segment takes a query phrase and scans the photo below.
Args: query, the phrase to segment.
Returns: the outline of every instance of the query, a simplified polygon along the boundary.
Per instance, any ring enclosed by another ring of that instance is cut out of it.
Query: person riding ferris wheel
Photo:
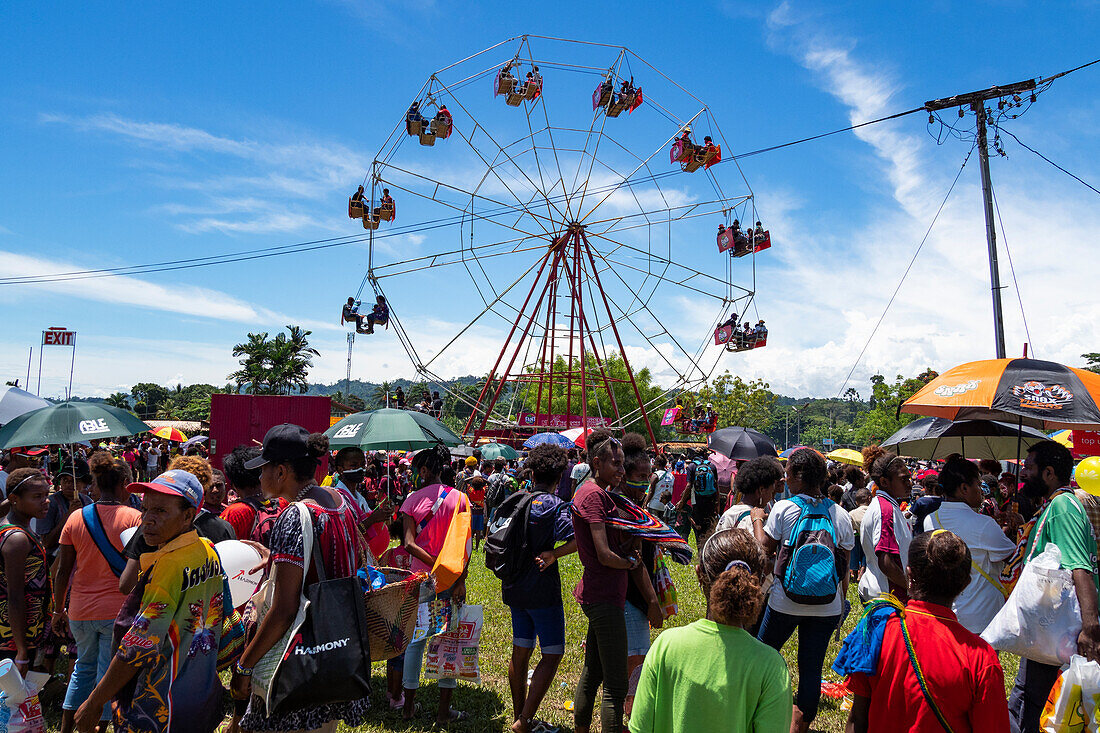
[[[349,201],[348,216],[360,219],[368,234],[368,264],[356,295],[349,298],[342,317],[361,333],[373,333],[375,324],[392,330],[421,378],[445,387],[440,372],[454,366],[463,342],[481,344],[493,326],[506,327],[503,343],[476,398],[456,389],[449,392],[470,408],[466,435],[502,437],[544,429],[643,426],[654,437],[649,413],[667,402],[669,393],[697,387],[710,378],[725,352],[756,348],[768,342],[763,321],[741,330],[736,317],[755,309],[755,255],[771,246],[770,235],[761,225],[752,191],[734,156],[721,154],[728,141],[706,103],[626,47],[525,35],[496,44],[434,72],[417,92]],[[448,324],[434,317],[427,333],[418,333],[399,317],[445,294]],[[643,397],[629,359],[643,360],[664,389]],[[718,220],[717,254],[693,230]],[[358,314],[360,297],[369,284],[377,300],[371,314]],[[397,200],[415,222],[396,226]],[[675,309],[694,314],[686,322]]]

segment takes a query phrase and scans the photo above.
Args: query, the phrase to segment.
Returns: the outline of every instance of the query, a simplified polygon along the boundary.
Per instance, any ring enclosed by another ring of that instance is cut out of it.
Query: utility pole
[[[348,352],[347,357],[347,362],[345,386],[344,395],[345,401],[348,401],[350,396],[350,382],[352,367],[352,360],[353,346],[355,338],[355,332],[353,331],[347,333]]]
[[[968,106],[975,112],[977,120],[977,138],[984,204],[992,297],[996,358],[1006,358],[1005,340],[999,271],[991,183],[988,158],[986,101],[1007,97],[1034,90],[1036,86],[1035,79],[1030,79],[1001,87],[995,86],[988,89],[925,102],[925,108],[931,112],[959,106],[961,117],[963,107]]]

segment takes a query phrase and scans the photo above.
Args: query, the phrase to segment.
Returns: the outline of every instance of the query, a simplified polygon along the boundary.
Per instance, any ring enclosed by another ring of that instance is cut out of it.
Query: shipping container
[[[324,432],[330,425],[331,399],[327,396],[276,396],[214,393],[211,397],[211,405],[209,439],[210,461],[215,468],[222,469],[222,459],[239,445],[261,445],[264,436],[271,427],[284,423],[298,424],[311,432]],[[327,471],[327,455],[318,470],[318,482],[322,479]]]

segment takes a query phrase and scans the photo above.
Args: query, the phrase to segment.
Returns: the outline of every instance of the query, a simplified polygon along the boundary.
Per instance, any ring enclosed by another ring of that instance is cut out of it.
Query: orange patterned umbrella
[[[983,419],[1008,421],[1049,430],[1064,428],[1100,430],[1100,374],[1047,361],[1017,358],[975,361],[952,368],[926,385],[899,408],[899,412],[957,420]]]

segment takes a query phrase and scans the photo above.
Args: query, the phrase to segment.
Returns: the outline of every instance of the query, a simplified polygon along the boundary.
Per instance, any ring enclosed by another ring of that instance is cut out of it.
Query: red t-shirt
[[[607,526],[607,519],[618,511],[608,492],[599,487],[594,480],[587,480],[578,488],[573,499],[573,523],[578,555],[583,565],[583,575],[574,590],[574,596],[581,604],[608,603],[624,607],[628,582],[628,571],[603,566],[597,555],[590,527],[592,523],[605,523],[608,545],[613,552],[618,552],[622,540],[620,531]]]
[[[257,512],[249,502],[243,500],[239,500],[226,506],[220,514],[220,518],[226,521],[233,527],[237,539],[250,539]],[[289,503],[283,498],[279,496],[278,501],[280,515]]]
[[[950,608],[911,599],[907,605],[906,621],[916,657],[923,670],[929,691],[954,733],[1007,731],[1009,727],[1003,672],[997,654],[988,643],[959,624]],[[885,629],[878,674],[874,675],[854,674],[849,676],[848,687],[856,695],[870,697],[869,730],[898,730],[901,720],[909,733],[943,733],[943,729],[923,694],[908,655],[898,618],[889,619]]]

